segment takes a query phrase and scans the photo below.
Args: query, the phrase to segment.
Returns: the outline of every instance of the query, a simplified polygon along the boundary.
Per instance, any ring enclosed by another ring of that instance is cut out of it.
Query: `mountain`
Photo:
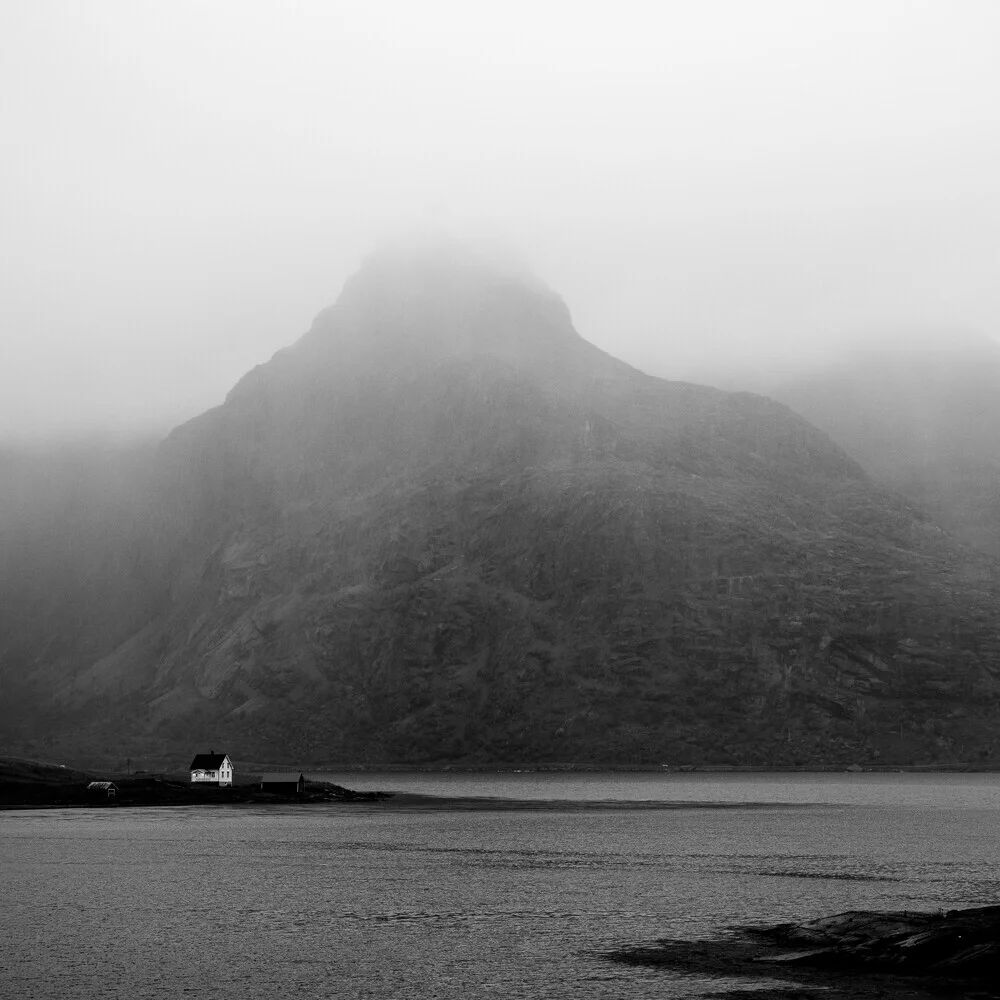
[[[224,746],[234,758],[322,763],[537,761],[775,763],[981,759],[992,753],[1000,624],[990,566],[897,494],[884,491],[826,435],[772,399],[648,377],[580,338],[560,297],[520,270],[451,245],[418,252],[385,252],[372,257],[300,340],[245,376],[220,406],[174,430],[111,518],[52,520],[26,541],[18,518],[0,524],[19,555],[0,569],[0,599],[30,579],[32,599],[0,623],[0,682],[6,686],[5,750],[181,756],[193,747]]]
[[[1000,556],[1000,345],[991,340],[965,337],[920,347],[874,348],[853,354],[840,363],[778,385],[770,392],[827,433],[881,482],[911,498],[934,516],[936,521],[971,544],[994,556]]]

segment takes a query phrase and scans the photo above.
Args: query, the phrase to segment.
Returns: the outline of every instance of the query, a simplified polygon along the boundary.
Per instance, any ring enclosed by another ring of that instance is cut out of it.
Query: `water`
[[[445,772],[441,773],[391,772],[309,773],[308,777],[332,781],[360,791],[388,789],[446,796],[488,796],[525,799],[814,804],[839,805],[890,805],[949,809],[959,807],[1000,809],[1000,774],[860,772],[854,773],[623,772],[596,773],[580,772]]]
[[[1000,777],[992,775],[701,775],[695,774],[335,775],[343,785],[449,794],[585,800],[770,803],[767,808],[447,812],[369,804],[320,806],[63,810],[0,812],[0,997],[83,998],[461,997],[693,997],[762,984],[704,979],[608,963],[601,951],[666,936],[695,938],[732,923],[801,919],[851,908],[935,909],[997,902],[1000,837]]]

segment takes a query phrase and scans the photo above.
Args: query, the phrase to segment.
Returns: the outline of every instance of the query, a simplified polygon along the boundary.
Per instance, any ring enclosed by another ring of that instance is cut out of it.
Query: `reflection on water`
[[[599,951],[662,936],[695,937],[732,923],[806,918],[850,908],[935,908],[995,902],[998,888],[998,782],[991,776],[791,776],[497,775],[482,783],[467,775],[368,775],[381,787],[532,797],[645,799],[656,781],[678,800],[820,802],[813,808],[661,811],[487,812],[406,811],[376,804],[271,808],[62,810],[0,813],[0,995],[7,997],[279,997],[290,996],[429,997],[695,997],[722,987],[691,977],[606,963]]]

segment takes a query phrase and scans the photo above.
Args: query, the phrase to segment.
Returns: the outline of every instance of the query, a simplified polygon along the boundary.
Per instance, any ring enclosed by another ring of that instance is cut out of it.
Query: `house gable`
[[[232,763],[227,754],[218,754],[211,752],[207,754],[196,754],[189,767],[192,783],[209,783],[221,785],[231,785],[234,771]]]

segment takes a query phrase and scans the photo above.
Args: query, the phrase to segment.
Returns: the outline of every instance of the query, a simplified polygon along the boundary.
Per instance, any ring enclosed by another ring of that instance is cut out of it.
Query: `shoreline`
[[[582,774],[653,773],[665,776],[744,773],[751,774],[818,774],[907,773],[898,768],[866,768],[784,769],[714,765],[668,768],[664,765],[605,768],[551,763],[520,767],[473,765],[387,765],[380,767],[310,769],[303,792],[297,795],[260,791],[258,772],[267,772],[270,766],[256,762],[241,765],[242,779],[227,787],[191,783],[186,773],[71,769],[64,765],[9,757],[0,759],[0,810],[63,808],[111,808],[176,806],[299,805],[373,805],[380,809],[427,811],[644,811],[690,809],[747,809],[804,808],[809,804],[766,801],[691,800],[684,798],[609,799],[541,798],[512,795],[476,794],[478,787],[451,796],[447,787],[431,793],[405,787],[411,783],[401,780],[402,787],[393,788],[392,775],[411,775]],[[362,785],[377,783],[381,788],[360,791],[334,782],[342,775],[355,775]],[[912,767],[908,773],[956,774],[973,772],[952,767]],[[117,788],[113,799],[87,788],[92,781],[112,781]]]
[[[326,773],[421,773],[434,774],[457,773],[500,773],[504,774],[527,773],[643,773],[657,774],[716,773],[780,774],[861,773],[1000,773],[1000,766],[983,766],[961,763],[904,765],[858,764],[818,764],[794,766],[706,764],[690,765],[636,765],[556,763],[518,764],[391,764],[324,764],[303,766],[296,769],[315,774]],[[266,771],[280,765],[253,763],[244,765],[246,769]]]
[[[607,773],[707,774],[716,773],[760,774],[883,773],[1000,773],[1000,763],[958,762],[902,764],[867,761],[816,763],[793,765],[706,763],[697,764],[639,763],[630,764],[547,761],[476,763],[472,762],[414,763],[395,762],[373,763],[341,762],[302,763],[291,765],[283,761],[238,758],[239,772],[252,774],[291,770],[314,774],[343,773],[422,773],[431,774],[468,773],[512,774],[517,773]],[[0,753],[0,772],[4,763],[81,772],[98,771],[122,776],[124,767],[124,756],[111,765],[96,757],[66,758],[67,763]],[[147,768],[130,771],[130,776],[152,775],[186,777],[186,772],[175,770],[157,755]],[[133,757],[137,767],[147,758]]]
[[[346,789],[347,795],[334,795],[321,790],[311,790],[298,797],[250,792],[227,794],[227,789],[214,789],[189,795],[129,797],[125,796],[109,799],[42,797],[33,801],[0,801],[0,811],[67,809],[111,809],[185,807],[233,808],[241,806],[261,806],[279,808],[294,806],[309,808],[328,806],[351,808],[365,807],[382,811],[470,812],[475,811],[527,812],[577,812],[668,811],[698,809],[743,810],[810,808],[810,804],[751,802],[589,799],[530,799],[487,796],[445,796],[420,793],[385,791],[361,792]]]

